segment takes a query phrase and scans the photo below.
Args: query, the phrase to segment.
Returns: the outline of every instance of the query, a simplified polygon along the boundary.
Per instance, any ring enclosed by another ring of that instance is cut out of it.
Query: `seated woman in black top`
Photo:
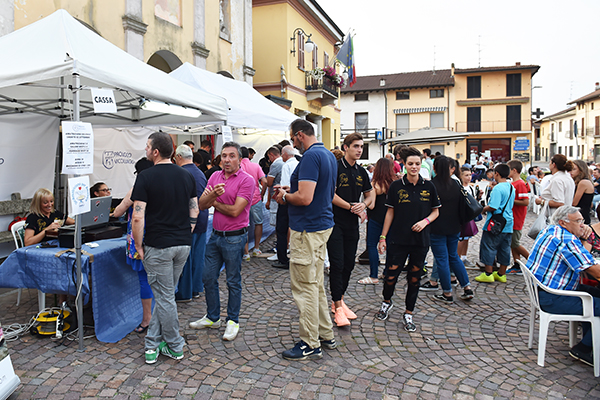
[[[111,194],[111,188],[110,188],[103,182],[97,182],[97,183],[93,185],[90,189],[90,197],[93,198],[110,196]]]
[[[46,237],[46,232],[56,232],[63,223],[70,225],[74,224],[74,220],[67,217],[66,221],[63,213],[54,209],[54,198],[52,193],[47,189],[42,188],[37,190],[33,197],[30,209],[30,213],[26,219],[24,239],[25,246],[27,246],[51,239]]]

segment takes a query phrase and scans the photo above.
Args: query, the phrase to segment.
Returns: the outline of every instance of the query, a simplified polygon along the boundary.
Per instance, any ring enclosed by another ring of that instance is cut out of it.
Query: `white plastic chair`
[[[24,247],[24,226],[26,221],[19,221],[12,225],[11,230],[15,244],[16,249]],[[38,289],[38,305],[40,312],[45,308],[45,294]],[[22,292],[22,288],[18,289],[17,301],[16,306],[19,306],[21,298]]]
[[[541,209],[541,205],[536,204],[534,199],[540,195],[540,187],[539,183],[532,184],[529,180],[528,182],[529,190],[530,190],[529,195],[530,202],[529,204],[531,211],[538,215],[539,215]]]
[[[600,317],[594,316],[594,312],[593,297],[589,294],[584,292],[568,290],[559,290],[551,289],[541,283],[525,265],[519,259],[517,262],[522,270],[531,304],[528,347],[533,348],[533,338],[536,313],[539,313],[538,359],[537,364],[543,368],[544,364],[547,336],[550,322],[555,321],[569,321],[569,346],[572,347],[576,345],[577,329],[577,322],[590,322],[592,331],[593,345],[594,377],[600,377]],[[538,288],[555,295],[578,297],[581,298],[583,305],[583,315],[557,314],[551,314],[542,310],[539,303],[539,299]]]

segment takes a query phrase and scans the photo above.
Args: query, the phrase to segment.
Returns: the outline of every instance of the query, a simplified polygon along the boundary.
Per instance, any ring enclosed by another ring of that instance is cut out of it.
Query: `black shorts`
[[[387,245],[386,268],[389,268],[390,266],[397,265],[403,270],[412,266],[416,266],[422,269],[424,266],[425,261],[429,248],[430,247],[412,246],[403,246],[388,242]],[[405,266],[407,258],[409,261],[407,268]]]

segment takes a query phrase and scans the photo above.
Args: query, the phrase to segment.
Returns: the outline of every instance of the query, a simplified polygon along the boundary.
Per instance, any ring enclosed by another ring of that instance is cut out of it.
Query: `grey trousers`
[[[173,352],[182,352],[185,341],[179,333],[179,325],[177,307],[175,300],[175,289],[190,251],[190,246],[177,246],[161,249],[148,246],[144,246],[144,257],[143,264],[148,276],[148,282],[151,286],[155,301],[155,306],[145,339],[145,349],[150,350],[157,349],[161,342],[165,341]]]

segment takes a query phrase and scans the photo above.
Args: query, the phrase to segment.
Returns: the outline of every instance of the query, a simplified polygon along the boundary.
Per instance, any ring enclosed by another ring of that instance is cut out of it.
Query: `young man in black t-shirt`
[[[160,353],[176,360],[183,359],[184,338],[180,335],[175,292],[176,286],[188,256],[192,242],[192,232],[195,227],[199,211],[197,199],[196,184],[192,175],[179,166],[172,164],[170,160],[173,150],[171,137],[164,132],[156,132],[150,135],[146,147],[146,157],[154,163],[154,167],[146,169],[138,175],[130,199],[134,201],[132,217],[132,232],[137,250],[143,262],[156,304],[145,339],[145,355],[146,363],[151,364],[155,363]]]
[[[333,199],[334,227],[327,244],[330,263],[330,287],[333,304],[331,309],[335,314],[334,321],[338,327],[350,325],[349,320],[358,318],[343,301],[344,294],[347,289],[350,277],[355,264],[356,253],[359,236],[359,216],[374,200],[372,187],[366,170],[357,163],[362,154],[364,142],[362,136],[358,133],[353,133],[345,137],[343,144],[345,155],[337,163],[337,170],[336,191]],[[360,202],[361,194],[364,194],[364,201]]]
[[[405,164],[407,173],[401,178],[390,185],[386,205],[388,209],[378,247],[381,254],[387,249],[386,264],[383,292],[384,300],[376,316],[379,320],[386,320],[393,305],[391,298],[394,292],[398,277],[402,270],[407,269],[407,279],[406,308],[403,318],[405,331],[414,332],[416,328],[412,316],[418,295],[423,266],[430,243],[429,236],[429,224],[438,217],[440,204],[436,189],[431,181],[424,180],[419,173],[421,168],[422,154],[414,147],[402,148],[401,157]],[[408,266],[404,266],[408,257]]]

